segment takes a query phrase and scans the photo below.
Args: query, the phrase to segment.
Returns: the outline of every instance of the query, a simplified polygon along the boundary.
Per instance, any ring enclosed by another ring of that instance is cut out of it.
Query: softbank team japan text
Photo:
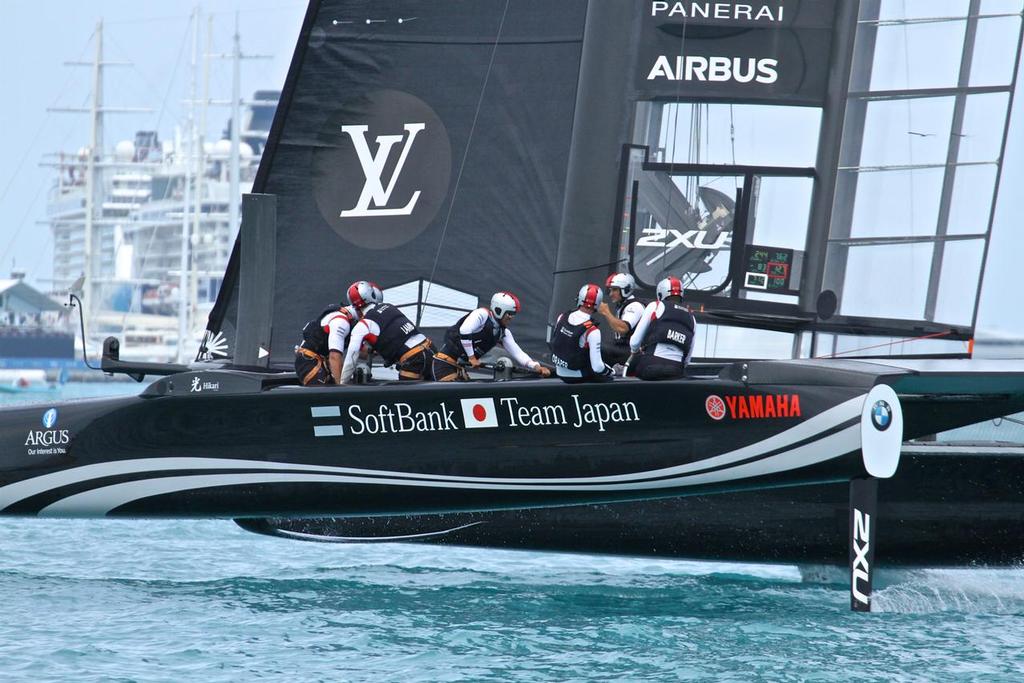
[[[638,409],[633,401],[589,402],[582,400],[578,394],[571,394],[571,401],[564,404],[530,404],[513,397],[460,399],[456,402],[442,401],[427,409],[417,408],[403,402],[380,404],[369,409],[355,403],[344,410],[348,420],[346,432],[352,436],[419,432],[448,431],[476,428],[517,428],[562,425],[577,429],[594,429],[602,433],[617,423],[641,421]]]

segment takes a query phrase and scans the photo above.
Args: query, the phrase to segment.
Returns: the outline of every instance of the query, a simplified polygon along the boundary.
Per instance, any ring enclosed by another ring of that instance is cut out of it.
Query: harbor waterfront
[[[73,520],[5,519],[0,528],[0,590],[5,596],[4,618],[0,622],[0,667],[5,681],[314,680],[318,681],[599,680],[849,680],[854,669],[859,680],[1019,680],[1024,672],[1024,570],[983,568],[879,572],[870,621],[849,611],[844,572],[791,566],[642,559],[397,544],[312,544],[252,536],[228,520]],[[71,383],[62,387],[60,400],[137,393],[146,385],[120,382]],[[3,405],[33,402],[43,409],[52,396],[0,395]]]

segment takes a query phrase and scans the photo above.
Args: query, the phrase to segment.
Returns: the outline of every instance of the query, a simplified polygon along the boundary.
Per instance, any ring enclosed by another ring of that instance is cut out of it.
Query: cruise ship
[[[238,193],[232,210],[231,155],[231,120],[219,141],[202,143],[202,155],[191,154],[188,138],[179,126],[171,139],[162,139],[158,130],[139,130],[132,139],[122,140],[97,154],[93,161],[96,182],[91,241],[87,241],[88,148],[57,155],[54,180],[47,202],[47,218],[53,237],[53,295],[80,294],[88,307],[86,348],[94,355],[105,337],[119,337],[124,355],[141,360],[171,361],[177,358],[181,325],[179,314],[182,300],[186,301],[187,331],[183,354],[194,357],[208,313],[219,289],[237,230]],[[258,90],[242,109],[239,151],[239,192],[249,192],[281,92],[274,90]],[[188,287],[181,292],[182,233],[187,211],[191,238],[187,256]],[[80,291],[89,259],[93,276],[87,293]]]

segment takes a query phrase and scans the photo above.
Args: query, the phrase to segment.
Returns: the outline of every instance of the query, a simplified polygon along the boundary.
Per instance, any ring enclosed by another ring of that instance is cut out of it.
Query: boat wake
[[[968,567],[952,569],[879,569],[874,576],[875,588],[872,600],[872,612],[883,613],[921,614],[945,612],[1000,614],[1024,614],[1024,566],[1015,568],[992,569],[981,567]],[[847,568],[837,566],[807,565],[798,567],[802,582],[836,585],[846,585],[849,581]]]
[[[1024,569],[1001,569],[965,568],[961,569],[935,569],[910,572],[911,580],[894,583],[874,592],[871,611],[885,613],[920,613],[954,612],[994,614],[1023,614],[1024,608]]]

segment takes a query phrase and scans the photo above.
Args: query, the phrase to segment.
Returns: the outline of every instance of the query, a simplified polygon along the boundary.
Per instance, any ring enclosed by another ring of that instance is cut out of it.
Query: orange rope
[[[911,342],[947,336],[953,333],[951,329],[943,332],[934,333],[918,337],[883,343],[836,353],[813,357],[817,359],[826,358],[834,358],[838,356],[889,346]],[[968,349],[973,350],[973,339]]]

